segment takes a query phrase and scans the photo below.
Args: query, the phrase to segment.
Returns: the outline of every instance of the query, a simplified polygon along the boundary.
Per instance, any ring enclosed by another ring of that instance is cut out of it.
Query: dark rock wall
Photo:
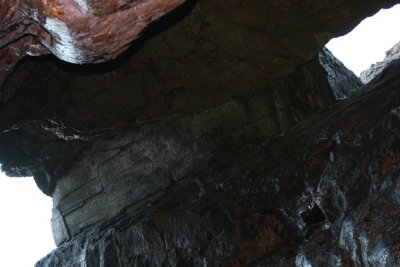
[[[177,74],[183,63],[188,70],[182,77],[197,77],[200,81],[214,76],[209,74],[219,73],[221,79],[240,74],[243,79],[257,80],[266,76],[273,78],[289,73],[297,66],[306,62],[315,56],[329,38],[349,31],[365,16],[373,14],[381,8],[396,4],[397,0],[371,0],[367,2],[358,0],[344,1],[301,1],[291,0],[281,3],[274,1],[249,0],[244,3],[236,0],[217,2],[210,0],[188,0],[184,9],[194,8],[186,20],[159,41],[157,45],[150,48],[151,53],[144,53],[141,62],[164,57],[161,61],[166,65],[171,58],[176,64],[170,71]],[[0,84],[16,63],[27,54],[35,55],[52,53],[59,58],[72,63],[89,63],[107,61],[122,53],[149,23],[184,3],[184,0],[108,0],[51,0],[45,1],[23,0],[1,0],[0,5]],[[220,81],[211,78],[210,82]],[[236,62],[233,68],[231,62]]]
[[[331,86],[336,99],[341,100],[346,98],[350,95],[358,91],[362,85],[360,78],[359,78],[341,62],[340,62],[325,46],[319,55],[319,59],[321,64],[327,72],[328,81]]]
[[[279,266],[350,266],[355,265],[398,266],[397,243],[397,150],[398,62],[365,87],[326,50],[316,56],[331,37],[348,32],[363,18],[399,1],[343,1],[236,1],[189,0],[155,24],[121,57],[106,64],[77,66],[57,61],[51,56],[24,60],[1,86],[0,121],[0,161],[3,169],[11,176],[33,175],[39,187],[54,199],[52,226],[58,249],[39,262],[36,266],[240,266],[244,265]],[[0,7],[8,6],[0,11],[0,73],[9,73],[19,58],[32,50],[11,38],[23,28],[5,28],[1,18],[30,14],[14,8],[25,2],[0,0]],[[103,36],[95,40],[98,44],[91,58],[109,59],[126,49],[131,37],[121,42],[122,50],[113,50],[118,44]],[[105,18],[136,8],[132,1],[111,1],[112,5],[101,5],[91,16]],[[32,3],[36,6],[43,4],[43,12],[56,11],[64,5],[77,8],[79,2],[57,0]],[[85,39],[91,31],[83,21],[70,20],[87,28],[73,32]],[[117,33],[124,28],[110,23],[110,35],[125,36]],[[139,3],[179,3],[183,2],[146,0]],[[335,97],[341,99],[353,95],[335,106]],[[76,13],[63,12],[60,16],[70,17]],[[88,44],[74,41],[73,46]],[[55,29],[45,34],[56,35]],[[53,45],[61,45],[55,37]],[[91,0],[90,5],[103,1]]]
[[[400,61],[397,61],[374,83],[365,88],[365,92],[335,105],[325,111],[307,118],[291,129],[286,136],[265,142],[261,140],[222,150],[213,156],[206,167],[180,180],[163,191],[156,200],[148,199],[138,207],[130,207],[114,221],[105,221],[100,225],[71,239],[39,262],[36,266],[255,266],[399,266],[398,235],[399,198],[398,185],[398,152],[400,81],[397,74],[400,69]]]
[[[61,177],[68,168],[63,166],[72,164],[86,146],[85,140],[91,141],[94,136],[123,127],[129,127],[138,123],[161,119],[172,115],[199,112],[219,106],[232,99],[264,89],[267,83],[292,72],[299,66],[313,59],[330,37],[347,32],[364,17],[391,5],[398,1],[328,1],[310,2],[288,1],[282,4],[271,1],[254,0],[244,3],[203,0],[187,2],[155,24],[133,46],[129,51],[118,59],[105,65],[78,66],[65,64],[49,59],[31,59],[21,63],[17,70],[1,88],[3,97],[0,115],[0,131],[6,133],[0,136],[0,161],[4,169],[10,176],[34,175],[40,184],[49,177]]]
[[[150,122],[132,127],[113,132],[113,136],[99,137],[83,154],[78,162],[57,182],[53,196],[54,205],[53,216],[53,230],[57,245],[99,222],[111,219],[130,206],[139,207],[145,203],[155,201],[168,188],[185,178],[207,168],[215,151],[240,144],[246,141],[263,139],[264,141],[284,133],[288,128],[308,115],[335,102],[328,83],[324,78],[324,70],[316,59],[289,76],[269,83],[262,90],[229,101],[215,108],[192,114],[182,114],[158,121]]]
[[[216,88],[211,94],[206,87],[196,92],[191,91],[184,87],[175,89],[171,91],[164,87],[163,79],[154,79],[153,74],[144,72],[139,69],[135,70],[134,63],[130,61],[113,71],[105,73],[101,72],[88,75],[80,75],[67,70],[59,71],[57,64],[51,61],[39,62],[30,62],[31,74],[27,75],[23,73],[23,69],[14,73],[15,77],[26,76],[17,92],[0,113],[0,123],[5,132],[0,137],[1,150],[0,155],[3,170],[10,175],[34,175],[39,185],[47,194],[51,194],[56,178],[64,175],[68,168],[93,141],[102,136],[111,136],[123,129],[166,120],[170,117],[195,117],[203,112],[224,109],[224,106],[237,106],[244,110],[248,104],[253,110],[242,112],[230,111],[233,115],[218,116],[207,125],[218,140],[224,140],[225,130],[219,135],[217,128],[224,128],[223,124],[238,125],[268,116],[271,122],[262,127],[275,129],[270,133],[279,134],[305,116],[333,103],[334,99],[329,85],[323,75],[324,71],[316,59],[302,67],[290,76],[272,81],[244,81],[230,82],[232,91],[227,90],[223,87]],[[49,75],[42,77],[43,67]],[[81,67],[87,72],[92,67]],[[248,136],[258,137],[258,133],[253,133]],[[10,83],[4,88],[12,88]],[[254,114],[247,118],[249,112]],[[193,83],[189,79],[188,86]],[[217,86],[224,86],[223,82]]]

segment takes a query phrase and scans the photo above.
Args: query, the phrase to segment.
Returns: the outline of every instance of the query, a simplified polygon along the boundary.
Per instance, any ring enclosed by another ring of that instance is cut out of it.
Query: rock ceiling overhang
[[[21,63],[7,79],[0,89],[0,163],[10,176],[30,175],[47,177],[45,173],[57,174],[53,167],[64,169],[59,162],[69,162],[65,158],[75,159],[79,153],[73,149],[72,143],[90,139],[103,130],[111,132],[115,129],[163,119],[173,115],[192,114],[216,107],[230,100],[267,89],[267,82],[291,73],[299,66],[312,60],[330,38],[348,32],[364,18],[383,8],[396,4],[399,0],[334,0],[315,1],[237,0],[138,1],[118,0],[102,1],[98,0],[76,1],[0,0],[0,80],[13,70],[16,63],[26,55],[36,55],[52,53],[62,59],[77,63],[106,61],[121,53],[151,21],[170,11],[176,9],[148,29],[146,37],[134,42],[140,47],[123,56],[124,63],[102,71],[89,73],[91,65],[79,66],[62,64],[50,58],[36,61],[30,60]],[[75,146],[80,149],[84,146],[80,143]]]
[[[40,55],[50,53],[65,61],[78,64],[102,62],[112,59],[123,52],[148,24],[181,5],[186,0],[0,0],[0,83],[20,59],[27,55]],[[246,40],[241,38],[237,39],[228,30],[220,29],[219,36],[210,35],[216,45],[232,47],[232,40],[235,46],[244,46],[241,54],[236,56],[244,60],[253,60],[258,67],[264,69],[265,74],[272,78],[286,74],[296,66],[308,61],[317,54],[324,43],[334,35],[345,33],[357,24],[361,18],[374,13],[380,8],[394,5],[397,1],[290,1],[258,0],[244,1],[232,0],[226,1],[188,0],[192,3],[201,3],[201,12],[205,18],[212,16],[213,20],[206,23],[237,25],[237,35],[245,28],[250,34],[259,33],[258,43],[251,42],[245,45]],[[201,30],[204,25],[200,25],[198,36],[203,39]]]
[[[183,3],[185,0],[95,0],[0,0],[0,84],[2,73],[3,78],[17,62],[26,55],[39,55],[51,53],[65,61],[78,64],[102,62],[114,58],[125,50],[129,45],[143,30],[147,25]]]

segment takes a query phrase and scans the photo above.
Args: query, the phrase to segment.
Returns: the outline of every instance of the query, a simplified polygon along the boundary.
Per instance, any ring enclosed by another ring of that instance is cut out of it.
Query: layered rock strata
[[[14,176],[33,175],[39,187],[54,200],[52,227],[58,249],[39,262],[36,266],[149,266],[260,265],[283,266],[397,265],[397,150],[398,62],[354,96],[334,106],[335,100],[352,94],[360,85],[327,50],[317,56],[326,41],[334,36],[348,32],[363,18],[399,1],[245,1],[154,1],[150,0],[138,1],[16,1],[0,0],[0,46],[0,72],[9,74],[18,60],[26,54],[38,55],[51,52],[61,59],[76,63],[97,62],[110,59],[121,53],[149,22],[168,11],[174,10],[150,27],[124,55],[106,64],[78,66],[59,61],[49,56],[24,60],[1,86],[0,121],[0,163],[7,174]]]
[[[332,54],[330,50],[324,47],[319,56],[319,61],[326,71],[328,80],[329,83],[337,100],[342,100],[357,92],[361,88],[362,84],[361,80],[350,70]]]
[[[368,83],[377,76],[393,61],[400,58],[400,42],[399,42],[395,45],[392,48],[386,52],[386,55],[383,61],[372,64],[370,68],[364,71],[360,74],[360,78],[363,83],[366,84]]]
[[[266,139],[283,134],[288,128],[308,115],[334,103],[334,98],[328,83],[324,78],[324,70],[315,59],[289,76],[267,84],[268,88],[227,102],[218,107],[193,114],[176,115],[163,120],[114,131],[113,136],[107,135],[95,139],[90,148],[81,155],[79,162],[73,165],[66,174],[58,180],[53,195],[54,208],[52,225],[56,243],[59,244],[105,220],[111,220],[129,207],[133,213],[135,209],[158,200],[168,188],[172,188],[183,179],[192,179],[195,174],[206,169],[216,151],[234,146],[238,146],[246,140]]]
[[[274,140],[268,139],[227,147],[212,156],[205,166],[198,165],[191,174],[175,180],[176,174],[172,172],[169,178],[173,183],[130,207],[115,220],[105,221],[100,225],[71,239],[35,265],[38,266],[234,266],[398,266],[400,257],[397,244],[399,211],[398,172],[398,137],[400,129],[399,96],[400,81],[397,74],[400,69],[400,61],[395,61],[375,83],[370,83],[364,93],[341,102],[324,111],[307,118],[291,129],[286,136]],[[170,170],[182,170],[175,163]],[[193,151],[200,158],[203,154]]]
[[[123,57],[104,65],[76,66],[54,61],[50,58],[31,59],[24,62],[1,88],[2,103],[0,115],[0,131],[5,132],[0,137],[0,161],[7,174],[13,176],[34,175],[39,184],[46,183],[55,184],[57,179],[80,154],[92,137],[120,128],[162,119],[175,114],[188,114],[216,107],[236,98],[263,89],[269,81],[290,73],[298,66],[314,58],[330,37],[348,31],[364,17],[372,14],[382,7],[388,7],[397,1],[339,1],[306,2],[290,1],[283,4],[255,0],[239,5],[235,2],[220,2],[201,0],[187,2],[155,24]],[[103,43],[100,37],[98,46],[108,47],[110,42]],[[106,19],[108,12],[93,12]],[[48,186],[47,194],[51,193],[52,186]]]

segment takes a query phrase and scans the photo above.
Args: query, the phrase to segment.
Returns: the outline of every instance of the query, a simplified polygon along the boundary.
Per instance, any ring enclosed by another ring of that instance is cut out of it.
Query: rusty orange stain
[[[65,13],[64,8],[64,6],[58,3],[53,0],[48,0],[50,1],[43,1],[42,4],[42,9],[52,17],[63,21]]]

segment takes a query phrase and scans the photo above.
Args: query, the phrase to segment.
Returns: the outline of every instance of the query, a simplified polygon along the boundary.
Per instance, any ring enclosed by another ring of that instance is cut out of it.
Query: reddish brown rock
[[[169,42],[159,44],[158,48],[169,45],[168,57],[177,57],[173,46],[180,47],[185,51],[193,45],[213,60],[213,67],[198,73],[204,78],[217,71],[222,71],[226,68],[222,59],[231,58],[241,63],[237,67],[240,72],[242,63],[250,60],[253,66],[241,74],[242,78],[252,80],[261,78],[258,73],[262,72],[263,77],[274,78],[292,71],[294,67],[304,63],[314,57],[330,37],[347,32],[364,17],[372,14],[381,8],[396,4],[395,0],[361,2],[356,0],[350,1],[297,1],[291,0],[282,2],[254,0],[244,2],[235,0],[219,2],[209,0],[191,1],[189,5],[195,4],[197,8],[188,26]],[[0,72],[6,73],[26,54],[37,55],[47,53],[52,53],[62,60],[79,64],[107,61],[122,53],[149,23],[182,4],[185,0],[115,0],[111,1],[93,0],[21,0],[17,1],[3,0],[1,4],[0,25]],[[196,60],[192,62],[199,69],[205,69],[209,63]],[[157,55],[153,53],[150,57]]]
[[[37,55],[52,53],[64,61],[81,64],[107,61],[114,58],[126,50],[130,44],[142,31],[150,23],[183,3],[186,0],[115,0],[111,1],[95,0],[17,0],[3,0],[0,4],[1,11],[0,16],[0,84],[4,77],[16,63],[26,55]]]

